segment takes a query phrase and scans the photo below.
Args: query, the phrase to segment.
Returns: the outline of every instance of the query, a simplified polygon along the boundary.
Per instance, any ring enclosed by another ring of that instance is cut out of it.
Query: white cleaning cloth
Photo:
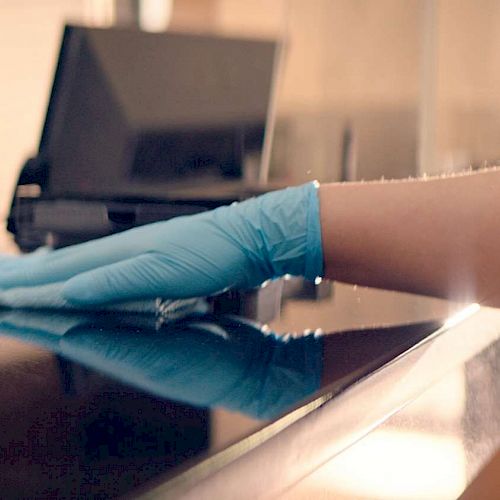
[[[32,309],[54,309],[82,311],[82,310],[99,311],[154,314],[164,320],[172,320],[179,319],[193,312],[207,312],[208,306],[206,300],[202,298],[195,298],[176,300],[158,298],[145,300],[124,302],[99,306],[75,306],[62,297],[63,282],[49,284],[30,287],[21,287],[0,291],[0,307]]]

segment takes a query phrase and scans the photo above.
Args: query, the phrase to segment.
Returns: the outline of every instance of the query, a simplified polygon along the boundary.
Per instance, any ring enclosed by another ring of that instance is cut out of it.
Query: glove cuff
[[[308,208],[307,215],[307,223],[306,243],[307,251],[306,255],[304,275],[306,279],[313,281],[318,277],[322,277],[324,269],[323,260],[322,243],[320,217],[319,194],[318,195],[319,186],[319,182],[314,181],[303,186],[307,189],[307,204]]]
[[[318,191],[319,183],[315,181],[306,184],[271,192],[229,207],[215,210],[209,217],[216,218],[218,226],[223,228],[225,236],[232,241],[236,241],[250,264],[241,272],[245,277],[236,283],[241,287],[250,287],[258,285],[267,279],[274,278],[289,274],[312,280],[323,274],[323,258]]]
[[[321,234],[318,191],[319,183],[315,181],[303,185],[272,192],[255,199],[259,208],[257,221],[247,216],[247,220],[252,220],[254,234],[260,234],[262,238],[262,250],[261,255],[265,255],[270,268],[267,272],[267,277],[278,277],[287,274],[306,277],[310,281],[323,274],[323,262]]]

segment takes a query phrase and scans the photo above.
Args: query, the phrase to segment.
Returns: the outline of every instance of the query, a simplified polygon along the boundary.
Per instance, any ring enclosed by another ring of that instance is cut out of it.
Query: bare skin
[[[325,184],[320,187],[320,209],[326,277],[350,283],[423,294],[466,302],[475,301],[485,305],[500,306],[500,266],[498,262],[500,254],[500,168],[448,177],[400,181],[334,184]]]

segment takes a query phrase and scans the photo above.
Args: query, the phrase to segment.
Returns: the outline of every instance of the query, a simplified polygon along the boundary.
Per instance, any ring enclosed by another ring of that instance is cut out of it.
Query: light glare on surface
[[[316,473],[316,485],[319,492],[333,491],[342,498],[360,498],[405,500],[409,499],[422,500],[433,500],[457,498],[466,486],[466,472],[464,452],[459,439],[452,436],[438,436],[423,432],[411,432],[388,429],[375,431],[331,461]]]
[[[463,309],[446,320],[443,326],[445,328],[450,328],[456,325],[470,316],[477,312],[480,308],[479,304],[473,303]]]

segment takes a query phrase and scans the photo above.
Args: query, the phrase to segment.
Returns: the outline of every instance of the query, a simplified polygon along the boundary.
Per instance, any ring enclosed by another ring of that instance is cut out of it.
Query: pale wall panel
[[[82,12],[83,1],[47,0],[30,1],[26,0],[0,0],[0,63],[2,77],[0,83],[0,219],[4,220],[18,172],[24,160],[36,151],[44,118],[64,21],[69,20],[78,20]]]

